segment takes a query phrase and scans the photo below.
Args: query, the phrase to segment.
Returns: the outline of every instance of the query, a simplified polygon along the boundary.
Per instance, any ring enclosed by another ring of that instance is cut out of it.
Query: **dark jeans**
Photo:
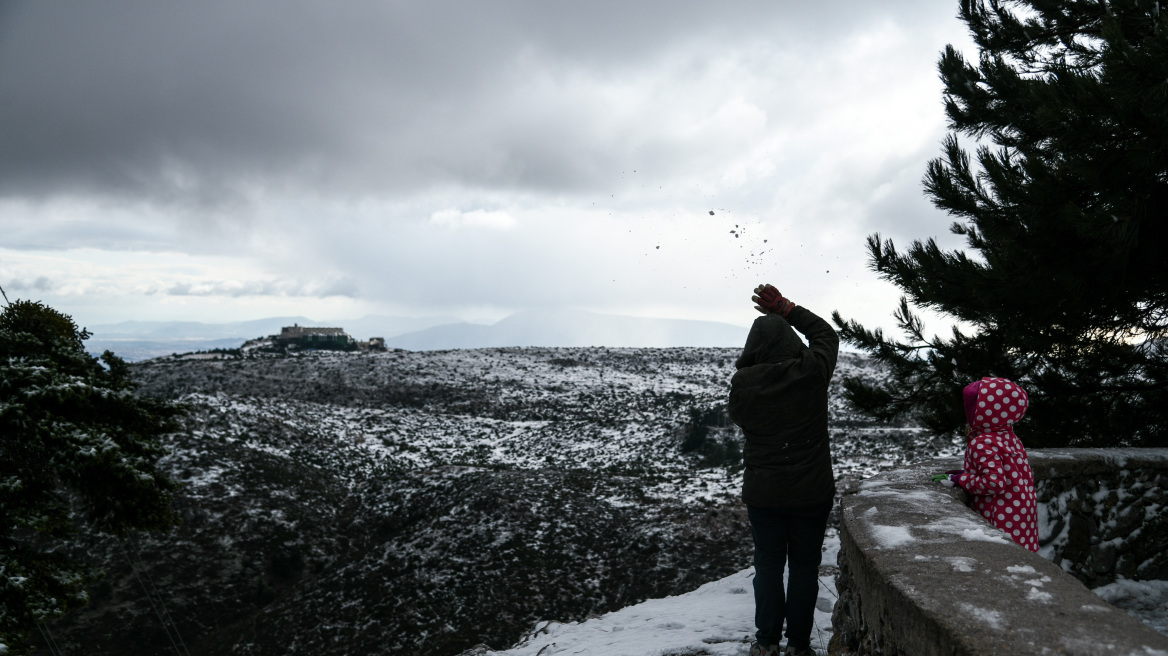
[[[754,555],[755,576],[753,581],[756,609],[756,640],[763,645],[779,644],[785,617],[787,624],[786,634],[788,647],[797,649],[809,646],[819,582],[818,573],[827,521],[832,502],[821,505],[803,508],[766,508],[747,506],[755,546]],[[789,562],[789,571],[786,596],[783,587],[783,571]]]

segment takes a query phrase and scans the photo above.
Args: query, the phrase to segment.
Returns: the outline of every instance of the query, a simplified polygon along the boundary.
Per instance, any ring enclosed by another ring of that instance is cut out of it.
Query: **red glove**
[[[769,284],[759,285],[755,290],[755,295],[751,298],[756,304],[755,308],[764,314],[777,314],[786,317],[795,305],[793,302],[783,297],[777,289]]]

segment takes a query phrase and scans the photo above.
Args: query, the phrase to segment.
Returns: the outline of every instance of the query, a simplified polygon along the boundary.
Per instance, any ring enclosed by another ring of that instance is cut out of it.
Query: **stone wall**
[[[1040,553],[1092,588],[1112,582],[1118,577],[1136,580],[1168,580],[1168,496],[1168,458],[1163,450],[1128,449],[1122,450],[1086,449],[1036,450],[1035,462],[1041,462],[1041,471],[1035,470],[1037,489],[1040,533],[1043,547]]]
[[[930,482],[932,473],[961,467],[957,459],[934,461],[873,477],[841,499],[838,599],[833,616],[832,654],[928,655],[933,654],[1131,654],[1168,656],[1168,638],[1103,601],[1068,571],[1093,584],[1111,581],[1117,574],[1142,578],[1163,577],[1165,539],[1164,478],[1168,473],[1168,450],[1058,450],[1032,451],[1029,457],[1039,483],[1040,525],[1044,553],[1060,560],[1058,565],[1019,546],[966,506],[965,492]]]

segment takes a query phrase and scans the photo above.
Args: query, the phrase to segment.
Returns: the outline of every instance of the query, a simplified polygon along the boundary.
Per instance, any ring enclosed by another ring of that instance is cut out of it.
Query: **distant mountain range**
[[[603,314],[567,309],[519,312],[491,325],[460,323],[436,326],[386,339],[387,346],[413,350],[423,350],[520,346],[571,347],[601,346],[622,347],[741,346],[749,329],[731,324],[704,321],[648,318]]]
[[[357,320],[313,321],[304,317],[277,317],[243,322],[223,323],[130,321],[89,327],[93,336],[87,342],[87,349],[96,354],[108,349],[128,360],[137,361],[170,354],[218,348],[235,348],[247,340],[279,333],[283,326],[340,326],[355,338],[385,337],[387,346],[411,351],[526,346],[566,347],[600,346],[619,347],[742,346],[749,328],[719,322],[649,318],[604,314],[568,309],[548,309],[520,312],[491,325],[473,324],[442,316],[415,318],[388,316],[368,316]]]

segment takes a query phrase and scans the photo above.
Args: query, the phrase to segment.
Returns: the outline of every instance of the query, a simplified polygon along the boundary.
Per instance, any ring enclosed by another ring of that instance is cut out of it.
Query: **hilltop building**
[[[381,337],[373,337],[363,342],[355,339],[339,327],[312,327],[295,325],[288,327],[282,327],[280,335],[272,336],[278,344],[293,345],[305,348],[344,350],[385,350],[385,340]]]
[[[327,347],[326,345],[344,348],[356,341],[346,333],[342,327],[303,327],[295,324],[291,327],[283,327],[277,339],[282,342],[296,342],[303,346],[314,347]]]

